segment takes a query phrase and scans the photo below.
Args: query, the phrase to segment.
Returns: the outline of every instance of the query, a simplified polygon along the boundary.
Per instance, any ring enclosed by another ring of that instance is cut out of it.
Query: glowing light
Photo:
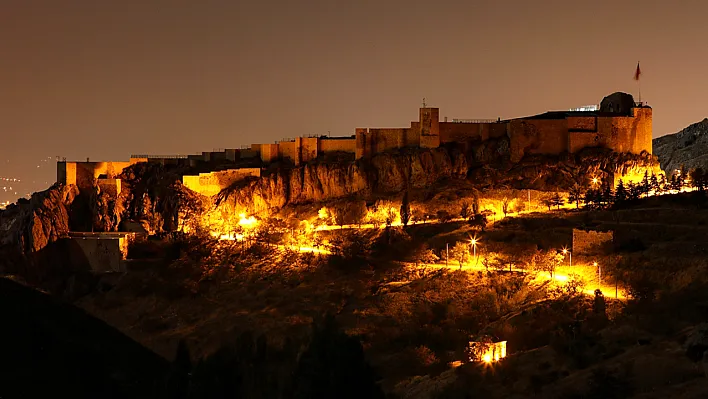
[[[593,184],[597,184],[599,180],[597,179],[599,178],[593,178],[592,181]]]
[[[593,266],[596,267],[598,266],[598,263],[597,262],[593,262]]]
[[[567,248],[563,248],[562,251],[562,252],[565,256],[568,252]]]
[[[483,357],[483,361],[487,363],[490,363],[492,360],[492,355],[490,354],[485,354]]]

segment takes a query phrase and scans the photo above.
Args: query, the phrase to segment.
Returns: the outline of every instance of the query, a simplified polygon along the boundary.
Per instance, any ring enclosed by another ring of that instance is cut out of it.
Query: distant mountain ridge
[[[680,169],[682,165],[688,169],[693,169],[697,167],[708,168],[708,117],[701,121],[690,125],[677,133],[663,136],[653,140],[653,154],[658,157],[661,167],[665,172],[669,173],[674,170]]]

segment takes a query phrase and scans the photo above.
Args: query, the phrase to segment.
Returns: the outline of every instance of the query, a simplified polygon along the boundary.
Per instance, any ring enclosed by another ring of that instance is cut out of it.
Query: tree
[[[555,193],[551,198],[552,205],[557,207],[559,210],[561,206],[564,205],[565,201],[560,195],[559,193]]]
[[[620,180],[617,186],[614,201],[614,205],[618,207],[623,205],[627,201],[628,195],[627,191],[624,185],[623,180],[620,179]]]
[[[437,213],[437,217],[440,223],[446,223],[450,221],[451,217],[451,216],[447,211],[443,210],[438,210]]]
[[[463,263],[468,261],[470,256],[469,244],[459,240],[451,250],[451,257],[459,262],[461,268]]]
[[[658,190],[658,192],[662,194],[669,190],[669,186],[668,188],[669,182],[667,182],[667,179],[665,174],[661,174],[659,181]]]
[[[691,182],[692,186],[696,188],[700,192],[704,192],[707,184],[707,180],[706,175],[702,168],[698,167],[692,171],[691,176]]]
[[[556,251],[549,251],[545,253],[539,251],[535,256],[534,262],[537,271],[543,271],[548,272],[552,279],[556,268],[563,262],[564,256],[563,254]]]
[[[502,211],[505,217],[506,217],[509,212],[510,202],[512,201],[506,197],[504,197],[502,201]]]
[[[368,213],[365,201],[355,201],[347,206],[346,217],[347,221],[353,224],[357,224],[360,228],[362,222]]]
[[[541,201],[542,203],[542,204],[548,208],[548,211],[550,211],[552,206],[554,205],[552,198],[545,198]]]
[[[410,220],[411,216],[411,210],[409,200],[409,195],[408,190],[406,190],[403,197],[401,205],[400,210],[401,221],[404,226],[408,226],[407,225]]]
[[[614,195],[612,186],[608,183],[607,183],[605,184],[604,185],[603,190],[601,194],[601,203],[607,206],[613,203],[613,199]]]
[[[630,182],[627,187],[627,191],[628,195],[627,196],[629,201],[634,201],[640,198],[641,192],[641,187],[631,182]]]
[[[569,196],[568,199],[569,203],[575,203],[576,205],[576,209],[580,208],[579,207],[579,203],[582,201],[583,197],[582,187],[579,183],[574,183],[574,185],[570,188],[569,192]]]
[[[470,203],[464,200],[461,204],[460,217],[466,220],[470,218],[473,215],[472,211],[472,207]]]
[[[649,178],[648,172],[645,168],[645,172],[642,180],[640,186],[640,191],[642,195],[647,196],[648,196],[649,193],[651,189],[650,179]]]
[[[680,190],[686,187],[686,181],[689,177],[689,175],[685,166],[686,165],[681,165],[677,178],[678,189]]]
[[[390,227],[396,219],[395,209],[391,207],[389,207],[385,212],[385,222],[387,227]]]
[[[650,180],[650,190],[654,192],[655,195],[659,193],[660,193],[660,185],[656,175],[652,172]]]
[[[364,352],[361,344],[357,339],[347,335],[339,329],[333,316],[328,314],[321,326],[314,325],[312,338],[308,347],[300,357],[293,378],[294,385],[291,397],[295,399],[306,398],[367,398],[382,399],[386,396],[376,382],[376,375],[365,359]]]

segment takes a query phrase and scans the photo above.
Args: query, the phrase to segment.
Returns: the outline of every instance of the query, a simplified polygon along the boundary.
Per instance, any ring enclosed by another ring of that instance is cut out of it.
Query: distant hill
[[[140,398],[154,397],[155,385],[167,371],[168,362],[108,325],[77,308],[33,289],[0,277],[0,398],[6,399],[15,398],[59,397],[76,398]]]
[[[683,165],[689,170],[697,167],[708,168],[708,118],[689,126],[677,133],[663,136],[653,140],[653,154],[658,156],[662,169],[668,173],[679,168]]]

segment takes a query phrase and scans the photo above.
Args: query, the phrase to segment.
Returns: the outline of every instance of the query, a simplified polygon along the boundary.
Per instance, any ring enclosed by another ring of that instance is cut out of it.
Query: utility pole
[[[446,243],[446,267],[448,267],[449,250],[449,245],[450,244]]]
[[[528,211],[531,212],[531,208],[530,193],[530,189],[527,190],[528,196]]]

